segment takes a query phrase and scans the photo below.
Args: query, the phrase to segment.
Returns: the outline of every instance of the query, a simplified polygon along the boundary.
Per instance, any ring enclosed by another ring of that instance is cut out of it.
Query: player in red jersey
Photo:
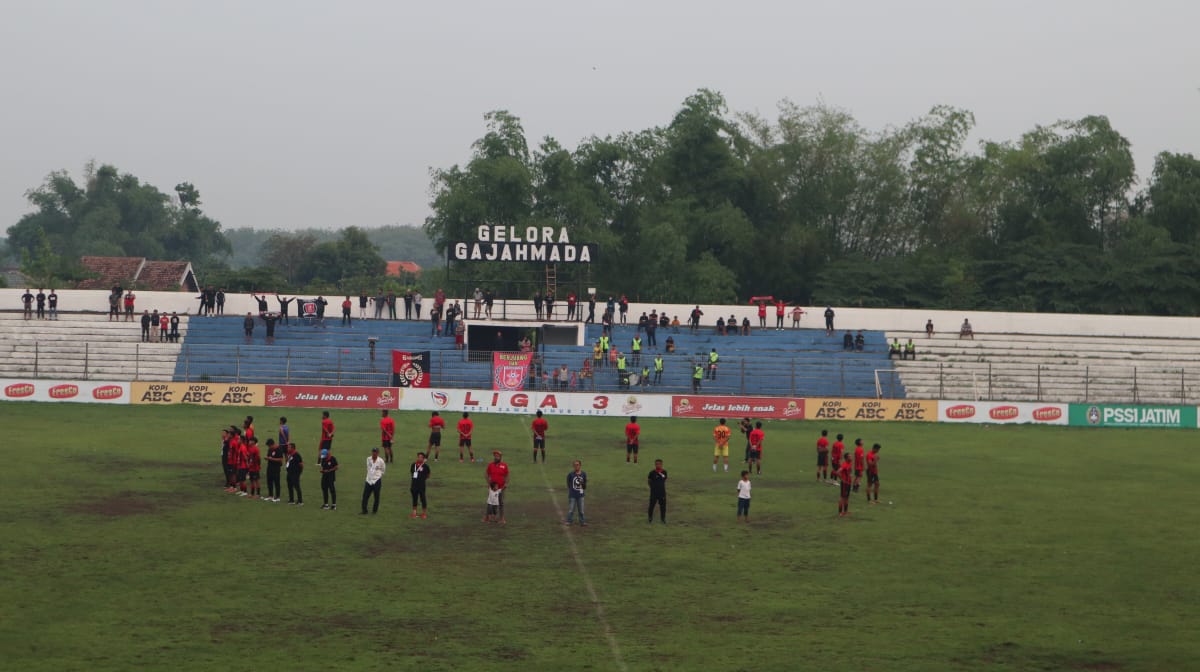
[[[231,426],[226,430],[228,437],[227,466],[229,471],[229,484],[225,491],[232,493],[238,493],[238,474],[237,470],[238,456],[241,450],[240,435],[240,430],[235,426]]]
[[[499,490],[498,509],[499,523],[502,525],[506,524],[504,509],[504,503],[509,477],[509,466],[502,461],[502,452],[496,449],[493,453],[493,463],[487,465],[485,472],[485,477],[490,489]],[[488,522],[486,516],[483,522]]]
[[[836,471],[840,468],[841,460],[844,450],[843,435],[839,433],[836,437],[836,439],[831,448],[830,460],[832,480],[836,482],[837,478]]]
[[[762,457],[764,446],[764,441],[765,435],[762,429],[762,421],[755,422],[755,428],[749,433],[750,451],[749,464],[750,468],[757,468],[757,474],[761,474]]]
[[[839,515],[844,516],[849,514],[849,498],[851,493],[852,483],[852,468],[850,455],[847,452],[843,457],[842,463],[838,469],[837,474],[841,489],[839,503]]]
[[[857,438],[855,441],[853,464],[854,471],[853,486],[853,491],[858,493],[860,485],[861,478],[865,465],[865,459],[864,455],[865,451],[861,438]]]
[[[636,416],[632,416],[629,423],[625,426],[626,448],[627,452],[626,461],[628,464],[632,455],[632,462],[636,464],[638,461],[638,457],[640,437],[640,426],[638,425]]]
[[[325,450],[332,450],[332,442],[334,435],[334,424],[328,411],[323,411],[321,425],[321,438],[320,449]]]
[[[866,466],[868,486],[866,490],[867,502],[874,504],[878,503],[879,480],[878,469],[879,452],[881,449],[881,444],[875,443],[870,451],[866,456]],[[874,494],[874,499],[872,499],[872,491]]]
[[[260,495],[261,454],[258,445],[258,441],[256,437],[248,437],[246,451],[246,460],[249,482],[249,497],[252,499],[258,499]]]
[[[384,408],[380,422],[381,436],[381,444],[385,452],[385,463],[391,463],[394,461],[393,454],[393,441],[395,433],[395,420],[389,417],[389,411]]]
[[[247,482],[249,470],[248,454],[249,456],[248,444],[241,439],[240,432],[238,433],[239,439],[235,459],[235,466],[237,470],[238,495],[245,497],[249,495],[247,491]]]
[[[243,422],[243,438],[244,442],[249,442],[250,439],[256,437],[255,429],[253,423],[253,417],[248,415]]]
[[[428,425],[430,430],[429,442],[426,453],[427,458],[432,452],[435,462],[440,461],[440,454],[441,434],[445,427],[445,423],[444,419],[440,417],[439,412],[433,411]]]
[[[816,477],[818,481],[828,479],[828,462],[830,446],[827,436],[828,431],[823,429],[816,445],[817,451],[817,466]]]
[[[535,419],[532,421],[531,426],[533,441],[533,461],[537,463],[538,454],[540,449],[543,465],[545,462],[545,438],[548,427],[548,422],[544,419],[542,410],[537,410]]]
[[[472,435],[474,426],[473,421],[469,420],[469,412],[462,412],[462,418],[457,424],[457,429],[459,436],[459,449],[460,463],[463,463],[463,448],[465,447],[469,453],[471,463],[475,461],[473,454],[472,443]]]

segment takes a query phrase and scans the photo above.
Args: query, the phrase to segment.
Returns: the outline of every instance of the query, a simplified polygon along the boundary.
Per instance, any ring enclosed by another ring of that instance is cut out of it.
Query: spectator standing
[[[366,475],[361,505],[361,515],[366,515],[368,502],[373,496],[372,514],[377,514],[378,510],[383,476],[386,470],[386,462],[379,455],[379,448],[374,446],[371,450],[371,455],[367,458]]]
[[[483,298],[483,291],[478,287],[476,287],[473,292],[474,310],[474,319],[480,319],[482,310]]]
[[[396,306],[397,298],[393,290],[389,290],[386,299],[389,316],[389,320],[396,320],[398,319]]]
[[[572,471],[568,473],[567,478],[568,500],[569,508],[564,524],[570,527],[573,523],[573,518],[577,514],[581,526],[587,526],[584,509],[584,498],[587,485],[587,474],[581,469],[581,461],[575,459]]]
[[[411,288],[407,288],[403,297],[404,305],[404,320],[412,320],[413,298],[413,292]]]
[[[145,310],[141,318],[141,337],[142,342],[150,342],[150,331],[151,317],[149,311]]]
[[[415,291],[413,295],[413,301],[415,312],[415,320],[421,320],[422,298],[420,291]]]
[[[253,339],[253,333],[255,325],[255,322],[251,312],[248,311],[243,321],[243,326],[245,338],[248,343]]]
[[[748,523],[751,498],[751,482],[749,478],[749,471],[743,470],[741,473],[741,478],[737,484],[738,499],[737,504],[737,518]]]
[[[294,297],[290,298],[285,298],[276,294],[276,299],[280,306],[279,317],[285,324],[290,326],[289,311],[289,306],[295,299]]]
[[[431,470],[426,461],[426,453],[418,452],[415,460],[410,466],[411,479],[410,484],[410,492],[412,500],[412,512],[409,518],[417,518],[418,500],[421,507],[420,518],[427,519],[427,513],[426,484],[431,474]]]
[[[595,313],[596,297],[594,293],[591,293],[588,298],[588,314],[585,323],[595,323]]]
[[[784,321],[786,310],[786,305],[784,301],[780,300],[775,303],[776,315],[776,330],[784,330]]]
[[[180,319],[176,312],[172,312],[169,323],[171,328],[169,342],[178,343],[180,339],[180,334],[179,329]]]
[[[159,323],[159,341],[169,340],[170,335],[169,332],[170,320],[168,315],[165,311],[160,314]]]
[[[23,318],[30,321],[33,317],[33,306],[34,296],[28,288],[27,288],[25,292],[21,297],[23,308]]]
[[[757,311],[760,329],[766,329],[766,320],[767,310],[765,301],[759,301]]]
[[[341,326],[351,326],[351,318],[352,302],[349,296],[345,296],[344,300],[342,303],[342,315]]]
[[[934,337],[934,325],[931,319],[928,319],[925,327],[925,331],[928,339]]]
[[[495,296],[490,288],[485,291],[484,295],[485,309],[485,316],[489,319],[491,319]]]
[[[274,343],[275,330],[279,317],[270,313],[260,316],[265,325],[265,339],[267,344],[270,345]]]
[[[39,288],[37,295],[35,296],[36,304],[36,313],[37,319],[46,319],[45,310],[46,296],[43,289]]]
[[[536,319],[540,320],[543,319],[543,299],[540,290],[536,290],[532,300],[535,310]]]
[[[121,293],[115,291],[109,295],[109,321],[119,321],[119,304],[121,300]]]
[[[159,328],[159,321],[160,317],[157,309],[154,309],[151,314],[150,329],[150,340],[154,341],[158,340]]]
[[[834,331],[834,321],[835,313],[831,307],[828,305],[824,312],[826,335],[829,336],[833,335]]]
[[[223,315],[226,296],[223,287],[215,293],[216,309],[217,315]]]
[[[801,307],[797,306],[793,308],[791,313],[792,321],[792,329],[800,329],[800,322],[801,318],[805,311],[803,311]]]
[[[655,469],[650,471],[647,478],[649,489],[648,523],[653,523],[653,516],[656,505],[659,509],[661,522],[666,525],[666,484],[668,477],[667,471],[663,467],[662,459],[655,459]]]
[[[623,325],[627,323],[627,317],[629,306],[629,302],[625,294],[622,294],[619,300],[620,323]]]
[[[52,288],[48,296],[49,319],[54,320],[58,320],[58,302],[59,298],[56,290]]]
[[[361,290],[358,298],[360,311],[359,318],[361,320],[367,319],[367,309],[370,299],[365,290]]]
[[[567,319],[573,321],[578,320],[577,305],[577,298],[575,293],[572,290],[567,297]]]
[[[300,480],[304,465],[302,457],[297,451],[295,443],[289,443],[287,447],[287,452],[285,462],[285,467],[289,497],[288,503],[299,506],[303,505],[301,484]]]

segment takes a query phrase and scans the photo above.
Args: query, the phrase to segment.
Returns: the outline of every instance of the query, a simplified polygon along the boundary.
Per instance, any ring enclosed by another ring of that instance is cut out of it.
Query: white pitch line
[[[596,611],[597,618],[602,627],[618,668],[623,672],[628,669],[623,660],[619,645],[606,616],[604,608],[595,589],[589,573],[584,563],[570,527],[563,526],[563,531],[567,539],[571,554],[584,581],[585,586]],[[541,474],[547,489],[551,494],[552,503],[556,511],[559,521],[565,521],[565,515],[554,492],[546,473],[544,463],[539,463]]]
[[[613,655],[617,668],[623,672],[627,672],[628,668],[623,659],[619,645],[607,618],[603,605],[599,598],[574,538],[573,532],[570,527],[562,526],[566,537],[572,557],[583,580],[587,591],[595,609],[596,617],[602,628]],[[543,482],[554,506],[559,523],[565,520],[565,515],[557,498],[554,493],[554,489],[547,475],[544,462],[540,462],[539,467]],[[526,429],[523,419],[517,419],[522,429]]]

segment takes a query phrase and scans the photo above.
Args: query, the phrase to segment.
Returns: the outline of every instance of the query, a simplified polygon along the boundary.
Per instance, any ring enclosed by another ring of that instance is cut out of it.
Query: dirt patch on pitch
[[[165,493],[146,493],[126,491],[120,493],[89,498],[67,507],[67,511],[74,514],[89,515],[110,518],[119,518],[140,515],[153,515],[180,508],[188,503],[186,498],[176,495],[169,495]]]

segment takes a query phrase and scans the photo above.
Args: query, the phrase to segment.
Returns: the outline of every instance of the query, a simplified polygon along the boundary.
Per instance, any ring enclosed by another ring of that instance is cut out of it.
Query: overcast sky
[[[168,192],[181,180],[196,184],[208,213],[229,228],[329,228],[421,223],[428,214],[429,168],[465,163],[488,110],[506,109],[522,118],[531,147],[548,134],[572,149],[582,138],[667,124],[686,96],[703,87],[720,91],[734,111],[756,111],[771,116],[782,98],[804,106],[819,100],[849,110],[869,129],[902,124],[940,103],[966,108],[977,116],[975,139],[1012,140],[1035,125],[1104,114],[1133,145],[1139,175],[1145,180],[1159,151],[1200,153],[1200,4],[1193,0],[1136,2],[876,0],[841,2],[748,1],[454,2],[243,0],[0,0],[0,233],[30,209],[23,194],[52,170],[67,169],[77,176],[88,159],[113,164]]]

